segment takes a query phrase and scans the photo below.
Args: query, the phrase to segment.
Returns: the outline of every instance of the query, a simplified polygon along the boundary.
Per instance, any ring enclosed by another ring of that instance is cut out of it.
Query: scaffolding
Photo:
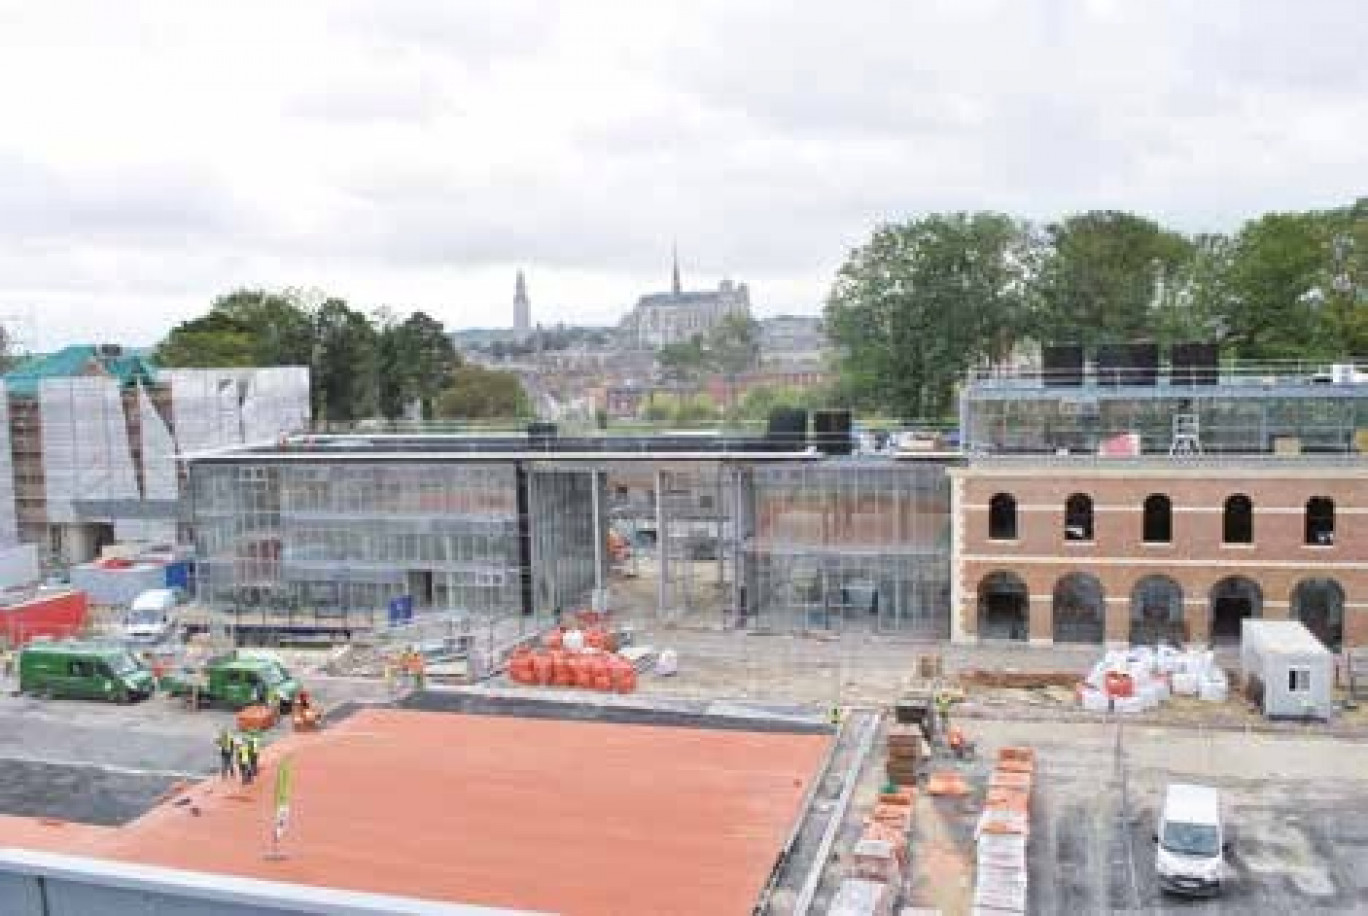
[[[278,436],[307,427],[309,403],[308,369],[280,367],[265,369],[205,369],[75,375],[47,374],[39,368],[6,389],[0,425],[5,439],[0,477],[0,544],[11,538],[39,545],[46,566],[66,567],[95,557],[103,546],[114,541],[165,544],[189,541],[190,533],[182,526],[181,499],[186,482],[184,460],[187,453]],[[63,361],[53,372],[88,371],[87,363],[74,368]],[[91,360],[124,358],[92,351]]]
[[[965,448],[978,453],[1009,454],[1097,453],[1118,437],[1135,437],[1141,454],[1192,454],[1196,430],[1200,429],[1200,452],[1208,454],[1295,453],[1360,453],[1368,451],[1368,385],[1301,364],[1247,364],[1227,366],[1201,384],[1179,382],[1161,372],[1152,384],[1107,385],[1089,375],[1064,384],[1032,370],[972,374],[961,395],[961,434]],[[1174,425],[1183,417],[1184,430]]]

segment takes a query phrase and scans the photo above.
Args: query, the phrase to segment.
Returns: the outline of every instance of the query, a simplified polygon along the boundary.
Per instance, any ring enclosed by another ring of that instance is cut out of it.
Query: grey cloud
[[[123,242],[178,243],[216,238],[240,232],[257,217],[221,183],[199,169],[147,165],[75,175],[20,157],[0,156],[0,234],[12,239],[55,240],[71,243],[116,239]]]

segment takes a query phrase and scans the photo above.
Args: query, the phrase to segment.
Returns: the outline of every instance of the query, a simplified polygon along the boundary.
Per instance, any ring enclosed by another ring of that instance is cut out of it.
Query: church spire
[[[674,295],[678,296],[682,293],[679,263],[677,246],[677,242],[674,242],[673,249],[672,290]]]
[[[516,276],[514,303],[514,331],[521,335],[526,335],[530,330],[530,304],[527,293],[525,279],[523,271],[519,269]]]

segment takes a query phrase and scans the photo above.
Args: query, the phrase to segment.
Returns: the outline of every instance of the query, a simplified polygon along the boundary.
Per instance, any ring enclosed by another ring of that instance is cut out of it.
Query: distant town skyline
[[[30,313],[25,342],[39,350],[82,339],[148,345],[234,287],[318,288],[363,308],[423,309],[452,328],[509,324],[510,277],[527,269],[537,322],[612,324],[646,291],[669,289],[670,242],[678,238],[686,285],[713,288],[727,275],[750,283],[757,315],[816,312],[845,256],[880,223],[937,211],[991,209],[1038,221],[1088,209],[1131,209],[1181,231],[1228,231],[1264,211],[1342,206],[1361,194],[1368,70],[1360,62],[1368,23],[1351,0],[1289,6],[1272,0],[1015,2],[858,0],[837,6],[756,0],[638,3],[519,0],[489,4],[303,0],[285,5],[255,0],[228,5],[67,2],[8,5],[0,20],[0,100],[13,127],[0,142],[0,316]]]

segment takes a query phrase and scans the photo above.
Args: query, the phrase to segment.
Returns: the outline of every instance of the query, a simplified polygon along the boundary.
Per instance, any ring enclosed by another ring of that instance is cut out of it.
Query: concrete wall
[[[1210,628],[1211,588],[1226,577],[1239,576],[1255,581],[1263,594],[1262,616],[1271,620],[1290,617],[1293,588],[1307,578],[1328,578],[1338,583],[1345,593],[1344,645],[1368,645],[1368,462],[1321,462],[1309,457],[1301,461],[1271,463],[1207,460],[1175,461],[985,461],[951,471],[957,490],[954,627],[961,641],[976,640],[979,583],[992,572],[1008,571],[1022,579],[1029,593],[1029,637],[1034,643],[1052,642],[1054,588],[1062,577],[1077,571],[1098,577],[1105,594],[1105,640],[1125,642],[1129,631],[1132,591],[1139,580],[1155,574],[1171,577],[1182,588],[1185,620],[1193,641],[1203,641]],[[1253,544],[1227,544],[1222,541],[1223,505],[1230,494],[1245,493],[1253,501]],[[1153,545],[1142,541],[1143,502],[1152,493],[1164,493],[1172,502],[1172,540]],[[1306,501],[1317,496],[1335,500],[1334,545],[1309,545],[1304,542]],[[1064,539],[1064,504],[1072,493],[1089,494],[1094,504],[1094,537],[1089,542]],[[1017,502],[1017,539],[989,539],[989,502],[996,493],[1010,493]]]

